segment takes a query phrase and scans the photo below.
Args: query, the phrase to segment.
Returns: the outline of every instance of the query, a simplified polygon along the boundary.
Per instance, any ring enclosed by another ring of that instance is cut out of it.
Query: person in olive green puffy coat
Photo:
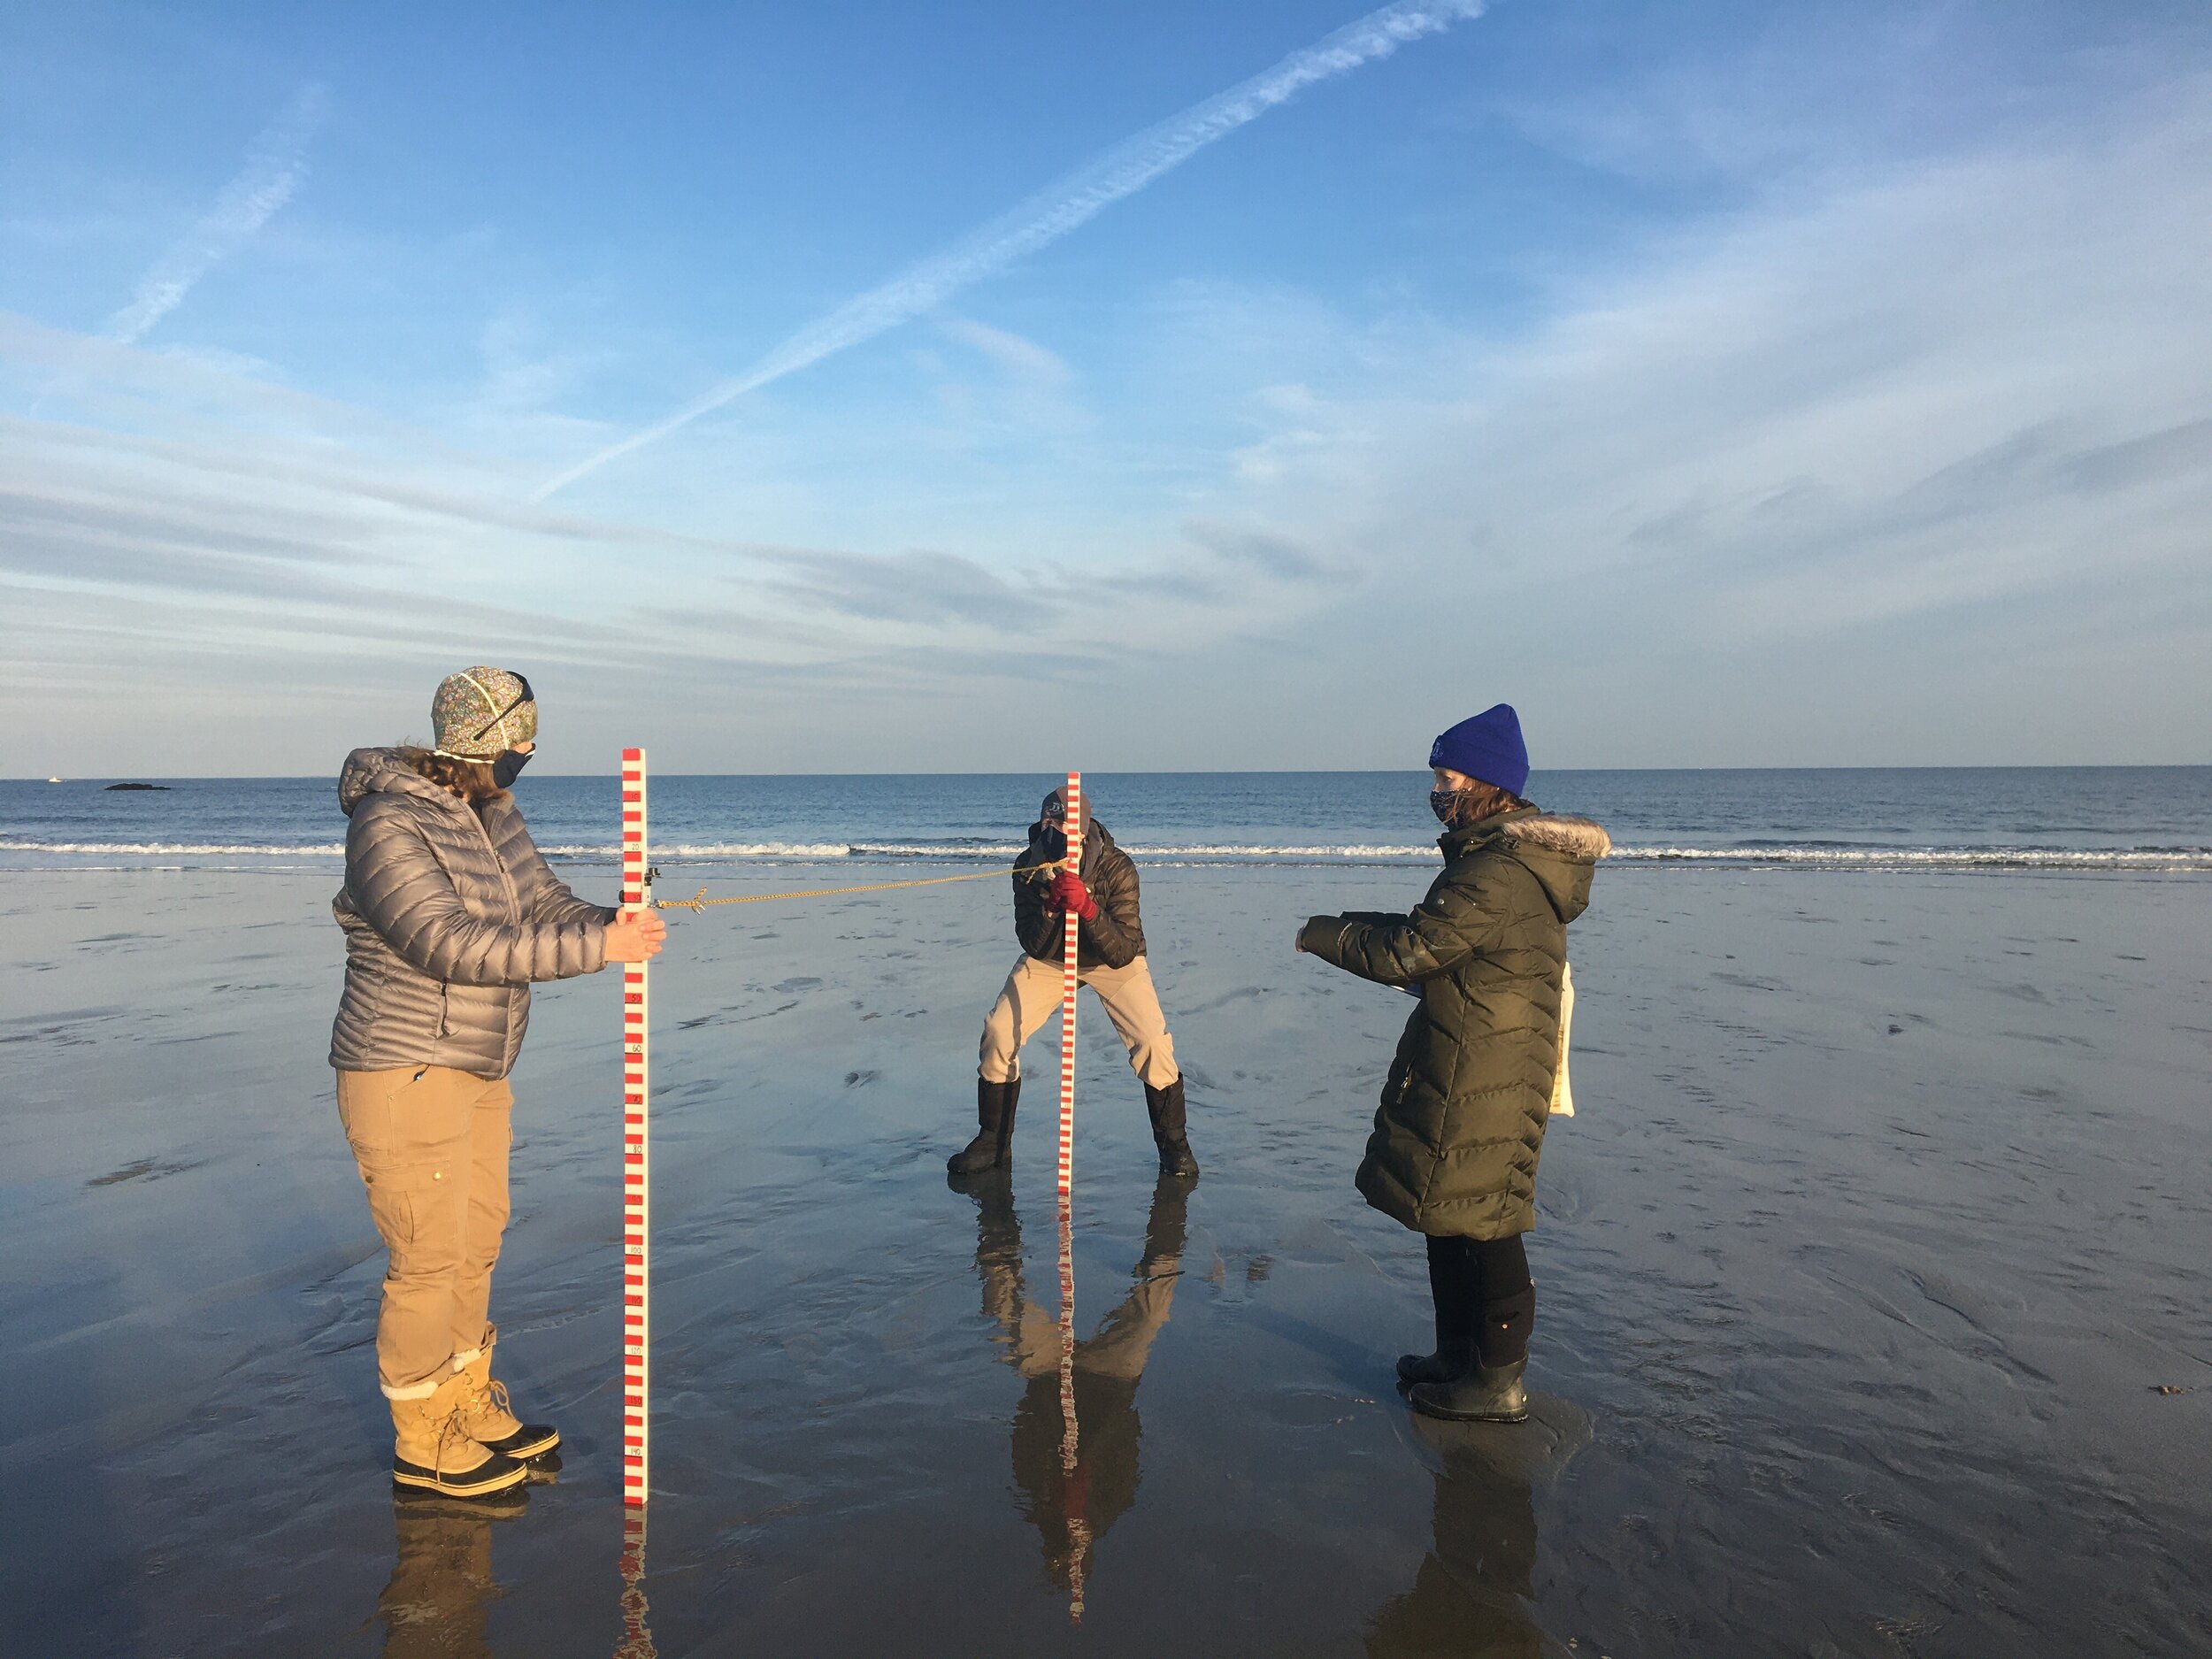
[[[1517,1421],[1526,1414],[1523,1380],[1535,1299],[1521,1236],[1535,1225],[1534,1182],[1560,1055],[1567,926],[1587,908],[1594,865],[1610,848],[1604,831],[1588,819],[1541,812],[1520,797],[1529,770],[1515,711],[1501,704],[1440,736],[1431,756],[1445,868],[1410,914],[1314,916],[1299,933],[1298,949],[1418,998],[1390,1067],[1356,1185],[1371,1205],[1426,1237],[1437,1323],[1437,1351],[1399,1361],[1416,1409],[1460,1420]]]

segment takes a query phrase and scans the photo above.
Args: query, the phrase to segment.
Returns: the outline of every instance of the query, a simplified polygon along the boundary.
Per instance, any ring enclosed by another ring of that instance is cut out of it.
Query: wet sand
[[[777,1654],[1482,1655],[2184,1653],[2212,1647],[2212,1310],[2202,1287],[2212,1223],[2212,885],[2194,878],[1607,870],[1577,932],[1576,1120],[1555,1124],[1540,1183],[1536,1421],[1518,1430],[1446,1429],[1409,1417],[1389,1385],[1392,1356],[1427,1342],[1418,1240],[1364,1208],[1348,1185],[1404,1001],[1290,954],[1293,925],[1311,910],[1402,904],[1424,879],[1410,871],[1154,869],[1145,877],[1153,962],[1190,1079],[1197,1186],[1156,1184],[1138,1089],[1094,1003],[1084,1023],[1075,1208],[1082,1458],[1071,1480],[1058,1462],[1051,1032],[1033,1043],[1012,1181],[954,1191],[941,1159],[970,1133],[975,1033],[1014,950],[995,883],[682,917],[656,977],[656,1467],[643,1571],[626,1605],[616,1459],[616,984],[607,976],[546,990],[517,1079],[516,1215],[494,1294],[504,1374],[568,1434],[565,1470],[509,1516],[395,1505],[370,1343],[380,1256],[335,1118],[324,1055],[339,963],[327,875],[0,876],[0,1469],[13,1502],[0,1574],[9,1654]],[[716,886],[818,886],[785,870]]]

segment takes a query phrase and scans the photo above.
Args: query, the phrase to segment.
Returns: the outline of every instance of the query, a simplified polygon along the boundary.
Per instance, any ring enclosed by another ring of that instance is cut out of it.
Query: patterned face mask
[[[1453,826],[1457,817],[1469,803],[1469,792],[1458,790],[1432,790],[1429,798],[1432,811],[1438,820],[1448,827]]]

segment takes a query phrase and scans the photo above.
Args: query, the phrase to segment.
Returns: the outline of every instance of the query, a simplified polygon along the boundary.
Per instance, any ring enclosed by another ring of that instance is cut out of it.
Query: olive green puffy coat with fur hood
[[[332,908],[347,940],[347,972],[329,1057],[334,1068],[355,1071],[437,1064],[495,1080],[511,1071],[527,1027],[531,983],[595,972],[604,965],[604,928],[617,912],[578,899],[553,873],[533,842],[511,793],[500,791],[475,809],[420,775],[399,749],[354,750],[341,774],[340,803],[349,817],[345,882]]]
[[[1422,1233],[1497,1240],[1534,1227],[1534,1184],[1557,1058],[1567,926],[1586,909],[1594,864],[1611,846],[1603,830],[1589,820],[1527,809],[1500,814],[1440,838],[1447,865],[1421,903],[1409,916],[1315,916],[1299,935],[1302,949],[1363,978],[1414,991],[1420,1000],[1399,1042],[1357,1179],[1358,1189],[1372,1206]]]

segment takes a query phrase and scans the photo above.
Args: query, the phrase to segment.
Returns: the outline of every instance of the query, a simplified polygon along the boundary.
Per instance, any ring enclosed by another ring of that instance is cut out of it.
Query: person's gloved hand
[[[1050,890],[1051,900],[1056,908],[1070,910],[1085,921],[1094,919],[1099,913],[1099,905],[1089,895],[1079,874],[1071,869],[1061,872]]]

